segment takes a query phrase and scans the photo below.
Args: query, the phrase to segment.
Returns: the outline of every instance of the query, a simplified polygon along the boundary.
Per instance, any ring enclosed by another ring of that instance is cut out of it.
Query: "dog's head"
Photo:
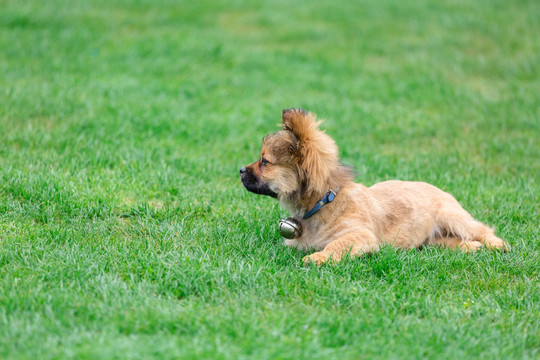
[[[320,121],[316,121],[316,116],[301,109],[289,109],[282,112],[282,130],[266,136],[263,140],[259,159],[253,163],[240,170],[242,182],[246,189],[257,194],[268,195],[280,199],[289,198],[287,199],[318,196],[327,192],[330,187],[337,186],[343,181],[350,179],[350,172],[340,164],[338,157],[338,150],[334,141],[327,135],[319,129]]]

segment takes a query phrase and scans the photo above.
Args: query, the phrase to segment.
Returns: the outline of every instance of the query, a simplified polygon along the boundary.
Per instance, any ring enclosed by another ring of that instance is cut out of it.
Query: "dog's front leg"
[[[364,230],[349,233],[338,238],[329,243],[322,251],[314,253],[303,258],[304,265],[307,265],[312,262],[318,265],[320,265],[330,260],[338,262],[347,254],[352,257],[356,256],[360,256],[366,253],[375,252],[379,250],[376,238],[370,231]]]

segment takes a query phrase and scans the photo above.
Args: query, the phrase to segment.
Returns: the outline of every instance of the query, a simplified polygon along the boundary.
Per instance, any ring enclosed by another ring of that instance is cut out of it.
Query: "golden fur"
[[[248,190],[260,194],[276,197],[292,216],[302,223],[303,234],[294,240],[285,240],[285,245],[303,249],[314,248],[316,252],[304,258],[304,262],[321,264],[331,259],[338,261],[345,255],[355,256],[377,251],[383,243],[402,248],[416,248],[426,245],[437,245],[471,251],[484,247],[509,250],[508,246],[499,238],[495,236],[493,230],[472,218],[451,195],[429,184],[421,182],[385,181],[369,187],[354,183],[351,172],[339,162],[337,145],[330,137],[319,129],[320,121],[312,114],[299,109],[287,109],[282,114],[283,129],[264,138],[259,160],[241,169],[242,182]],[[329,189],[340,189],[334,201],[325,205],[312,217],[303,220],[303,215],[323,197]]]

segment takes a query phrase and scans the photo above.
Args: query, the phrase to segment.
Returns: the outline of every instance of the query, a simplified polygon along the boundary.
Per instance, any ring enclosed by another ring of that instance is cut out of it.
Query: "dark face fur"
[[[298,142],[292,132],[285,130],[281,130],[276,133],[269,135],[263,139],[262,147],[260,157],[257,161],[245,167],[240,170],[241,180],[247,190],[257,194],[266,195],[276,198],[280,198],[289,193],[294,193],[300,188],[298,172],[294,162],[295,151]]]

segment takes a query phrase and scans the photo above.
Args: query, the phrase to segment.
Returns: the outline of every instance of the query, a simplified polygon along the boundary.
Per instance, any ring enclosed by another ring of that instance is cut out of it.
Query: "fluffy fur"
[[[302,224],[303,234],[294,240],[285,240],[286,245],[302,249],[314,249],[318,251],[305,257],[303,262],[321,264],[331,259],[338,262],[344,255],[355,256],[377,251],[382,244],[389,244],[401,248],[416,248],[426,245],[436,245],[471,251],[484,247],[509,250],[508,246],[499,238],[495,236],[493,230],[472,218],[451,195],[429,184],[421,182],[387,181],[368,187],[354,183],[350,170],[339,162],[337,145],[329,136],[319,129],[320,121],[312,114],[300,109],[289,109],[282,112],[282,130],[264,137],[259,160],[240,170],[242,182],[248,191],[274,197]],[[329,189],[340,189],[334,201],[326,205],[312,217],[303,220],[303,215],[319,201]]]

